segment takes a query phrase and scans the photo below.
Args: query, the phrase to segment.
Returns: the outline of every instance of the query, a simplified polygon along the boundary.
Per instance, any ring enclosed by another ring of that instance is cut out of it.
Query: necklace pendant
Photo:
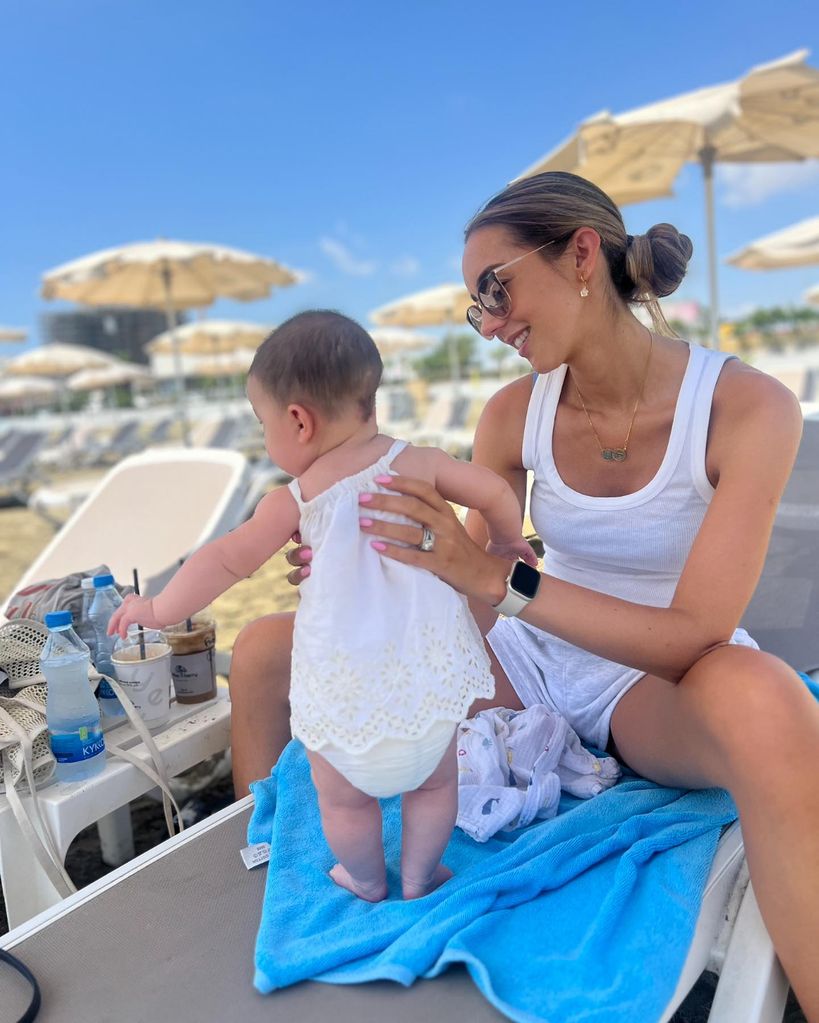
[[[621,462],[625,460],[627,456],[626,448],[603,448],[601,452],[603,460]]]

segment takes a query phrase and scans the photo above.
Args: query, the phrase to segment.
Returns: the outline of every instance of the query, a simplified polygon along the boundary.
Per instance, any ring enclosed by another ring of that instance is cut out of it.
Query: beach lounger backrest
[[[237,452],[182,449],[157,449],[127,458],[111,469],[17,583],[12,592],[32,582],[57,577],[106,563],[120,583],[131,583],[133,568],[138,568],[145,594],[156,593],[177,568],[177,561],[208,540],[236,526],[247,486],[247,460]]]
[[[803,436],[793,471],[779,506],[762,576],[742,621],[743,625],[763,649],[783,658],[795,669],[808,672],[819,668],[819,418],[805,419]]]
[[[0,452],[0,483],[6,483],[17,479],[26,471],[33,461],[45,438],[44,432],[36,431],[22,433],[12,439],[8,446]]]

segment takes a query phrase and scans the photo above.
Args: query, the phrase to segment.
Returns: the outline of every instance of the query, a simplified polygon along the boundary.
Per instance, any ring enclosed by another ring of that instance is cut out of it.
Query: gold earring
[[[582,286],[579,292],[581,298],[586,298],[589,294],[589,290],[585,278],[581,275]]]

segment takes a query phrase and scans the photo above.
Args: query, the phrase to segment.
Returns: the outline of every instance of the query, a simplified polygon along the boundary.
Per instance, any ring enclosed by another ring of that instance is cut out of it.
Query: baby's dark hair
[[[369,334],[355,321],[337,312],[329,310],[315,310],[301,313],[289,319],[273,331],[258,348],[249,372],[273,399],[283,405],[293,402],[315,406],[328,417],[334,418],[350,403],[357,404],[364,420],[369,419],[374,412],[376,391],[380,383],[383,367],[378,349]]]

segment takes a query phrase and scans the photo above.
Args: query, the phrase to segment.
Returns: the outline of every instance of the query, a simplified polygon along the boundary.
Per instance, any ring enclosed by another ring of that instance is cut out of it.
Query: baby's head
[[[375,393],[380,383],[383,368],[380,355],[371,337],[358,323],[334,311],[316,310],[296,315],[274,330],[257,350],[248,374],[247,393],[256,414],[265,427],[265,443],[272,460],[294,476],[303,472],[320,451],[320,432],[330,430],[343,434],[346,429],[352,434],[375,415]]]

